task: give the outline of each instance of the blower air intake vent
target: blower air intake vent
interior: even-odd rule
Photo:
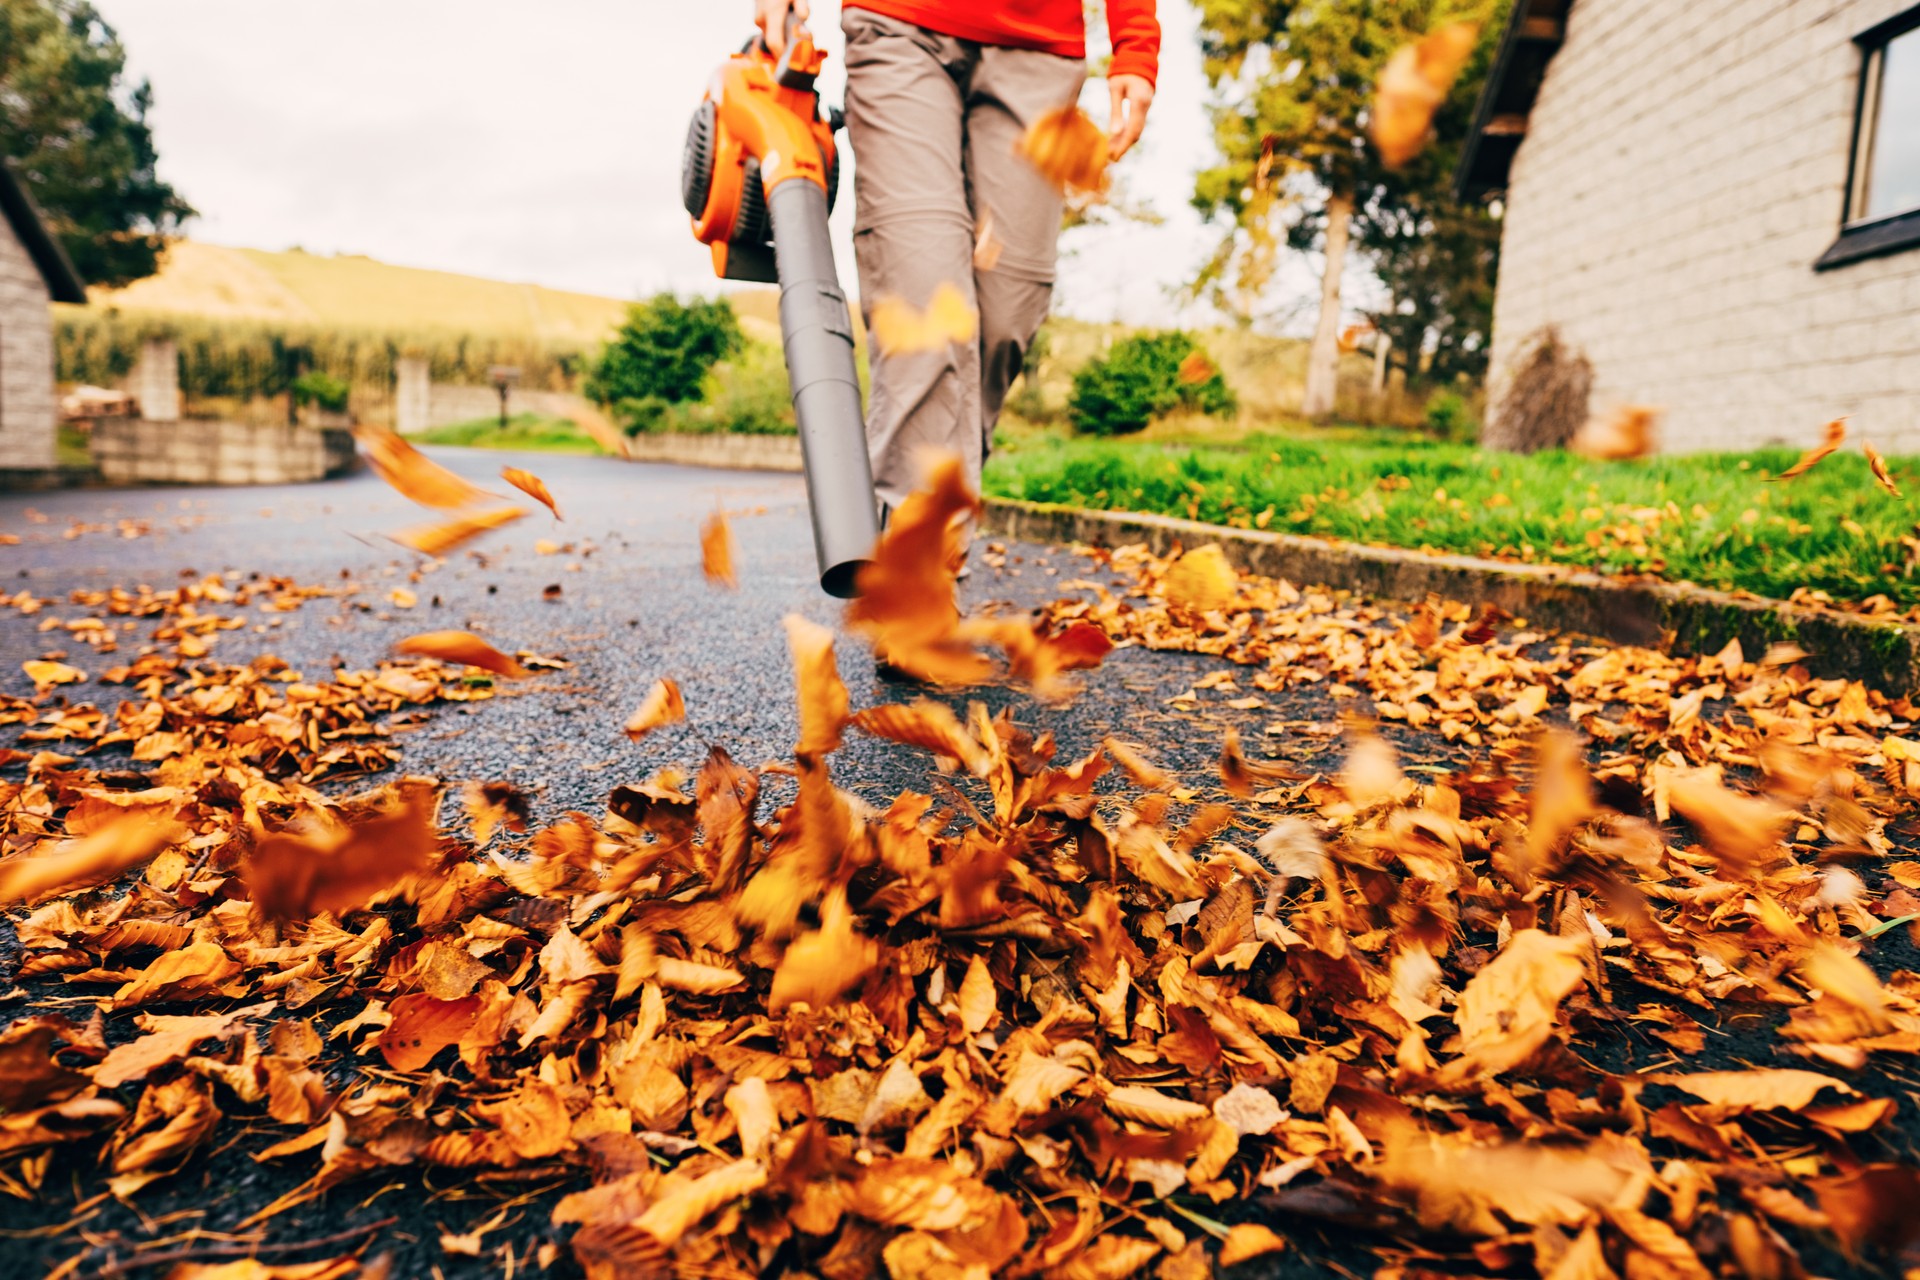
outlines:
[[[716,127],[716,110],[712,101],[703,101],[692,118],[685,143],[682,173],[683,203],[690,217],[699,219],[705,212],[712,185]]]

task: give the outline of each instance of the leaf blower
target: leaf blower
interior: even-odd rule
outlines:
[[[689,128],[683,163],[683,195],[696,238],[711,246],[716,274],[723,279],[779,283],[783,341],[801,447],[822,589],[834,597],[852,598],[858,569],[870,558],[878,528],[850,312],[837,275],[827,221],[838,190],[839,164],[834,138],[839,112],[823,117],[815,84],[826,56],[789,14],[784,52],[777,60],[759,35],[717,69]]]

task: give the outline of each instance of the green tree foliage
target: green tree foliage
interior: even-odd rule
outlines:
[[[156,172],[157,155],[145,117],[153,99],[149,83],[124,81],[125,53],[115,34],[86,0],[0,0],[0,152],[13,166],[86,283],[117,287],[155,272],[165,239],[196,212]]]
[[[695,299],[686,302],[664,293],[629,308],[627,318],[593,364],[586,383],[587,394],[627,421],[629,432],[654,429],[670,406],[701,400],[709,372],[719,362],[743,350],[745,340],[732,306],[723,299]]]
[[[1190,335],[1180,330],[1134,336],[1116,343],[1105,355],[1090,362],[1074,374],[1068,407],[1076,431],[1109,436],[1144,430],[1155,418],[1181,407],[1210,414],[1231,414],[1237,407],[1236,399],[1217,368]]]
[[[1202,280],[1214,297],[1245,318],[1273,279],[1281,243],[1324,249],[1326,264],[1304,408],[1314,418],[1332,413],[1340,311],[1340,282],[1350,241],[1373,260],[1393,298],[1383,324],[1404,354],[1431,348],[1436,327],[1452,352],[1470,353],[1484,345],[1484,326],[1468,316],[1463,333],[1438,310],[1491,292],[1493,230],[1485,214],[1451,207],[1445,188],[1469,107],[1483,79],[1492,30],[1482,30],[1482,52],[1458,85],[1438,127],[1455,145],[1433,150],[1397,174],[1384,166],[1366,138],[1368,112],[1377,76],[1394,50],[1446,21],[1480,20],[1493,27],[1491,0],[1198,0],[1205,70],[1214,89],[1213,122],[1221,162],[1197,176],[1194,203],[1201,211],[1230,225]]]

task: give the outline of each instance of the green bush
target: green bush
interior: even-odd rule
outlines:
[[[1479,437],[1480,424],[1474,416],[1467,400],[1456,392],[1442,390],[1434,393],[1426,403],[1423,418],[1424,430],[1439,439],[1452,443],[1471,444]]]
[[[627,318],[595,360],[586,380],[585,393],[623,419],[630,434],[659,429],[664,417],[661,406],[681,405],[701,399],[714,366],[744,349],[745,340],[731,305],[723,299],[695,299],[685,302],[670,294],[662,294],[629,308]]]
[[[1238,402],[1214,363],[1188,333],[1179,330],[1137,335],[1117,343],[1105,355],[1088,363],[1074,375],[1068,406],[1074,429],[1088,434],[1117,435],[1143,431],[1155,418],[1181,407],[1219,416],[1235,412]]]
[[[707,377],[699,400],[672,406],[654,429],[690,433],[792,434],[797,430],[792,410],[790,385],[783,350],[774,344],[751,342],[732,358],[716,364]]]
[[[291,391],[296,404],[313,404],[326,411],[337,413],[347,411],[351,387],[347,382],[322,370],[314,369],[302,374],[291,383]]]

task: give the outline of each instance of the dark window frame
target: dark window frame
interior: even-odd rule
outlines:
[[[1920,4],[1867,29],[1853,39],[1860,55],[1840,235],[1813,266],[1819,271],[1920,246],[1920,207],[1868,220],[1857,220],[1855,214],[1865,176],[1861,171],[1862,149],[1875,122],[1867,120],[1870,74],[1876,67],[1875,58],[1892,40],[1920,29]]]

